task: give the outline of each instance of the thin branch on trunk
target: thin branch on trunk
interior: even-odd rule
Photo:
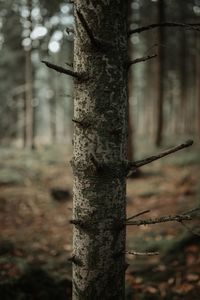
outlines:
[[[78,120],[74,118],[71,120],[76,124],[80,125],[81,127],[85,129],[91,126],[92,125],[88,122],[83,120]]]
[[[150,210],[147,210],[143,211],[130,217],[125,220],[128,221],[132,220],[132,219],[142,215],[150,212]]]
[[[73,34],[74,34],[74,29],[72,28],[66,27],[66,29],[65,30],[68,35]]]
[[[149,157],[145,159],[136,161],[137,162],[131,162],[128,164],[128,168],[131,172],[132,168],[133,170],[142,166],[150,163],[156,160],[161,159],[161,158],[173,153],[190,146],[194,143],[193,142],[192,140],[189,140],[184,143],[180,145],[174,147],[164,151],[159,154],[152,156]]]
[[[125,266],[125,272],[127,270],[130,264],[126,263]]]
[[[73,68],[73,63],[65,62],[65,64],[71,68]]]
[[[179,214],[172,216],[165,216],[158,218],[151,219],[153,218],[141,220],[130,221],[126,222],[126,226],[133,225],[139,226],[144,225],[148,225],[161,223],[170,222],[180,222],[188,220],[192,220],[192,216],[188,215],[185,213],[183,214]]]
[[[175,22],[164,22],[162,23],[156,23],[145,26],[139,27],[135,29],[129,30],[129,31],[128,35],[135,34],[135,33],[139,33],[150,30],[155,28],[162,27],[179,27],[191,30],[195,30],[200,31],[200,29],[196,26],[200,26],[200,23],[188,24],[181,23]]]
[[[52,69],[60,73],[69,75],[70,76],[77,78],[81,78],[81,76],[77,73],[73,71],[66,69],[60,66],[56,65],[44,60],[42,60],[42,64],[43,62],[47,67]]]
[[[187,229],[187,231],[196,236],[200,237],[200,233],[199,233],[195,231],[189,226],[182,221],[181,222],[180,221],[181,225]]]
[[[157,54],[152,54],[154,55],[150,55],[139,58],[133,60],[128,62],[127,65],[129,67],[133,65],[134,64],[147,61],[148,60],[149,60],[158,56]]]
[[[67,260],[69,261],[75,264],[75,265],[82,266],[83,266],[83,264],[81,260],[77,257],[74,255],[73,255]]]
[[[159,252],[144,252],[130,251],[125,251],[125,254],[133,255],[138,256],[152,256],[159,255]]]

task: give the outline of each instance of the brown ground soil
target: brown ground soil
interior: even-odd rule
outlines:
[[[69,223],[72,211],[72,199],[66,199],[62,201],[55,201],[52,197],[50,192],[51,188],[67,188],[70,192],[72,188],[72,175],[69,165],[65,163],[65,154],[62,150],[62,154],[56,161],[51,158],[40,161],[36,155],[32,161],[19,155],[11,154],[8,159],[1,162],[1,168],[6,174],[7,181],[3,174],[0,179],[0,228],[1,232],[0,243],[0,299],[31,300],[39,299],[46,300],[71,299],[71,264],[68,260],[72,251],[72,227]],[[176,300],[180,299],[189,300],[199,300],[200,290],[200,258],[199,217],[193,221],[182,224],[178,223],[169,223],[140,227],[130,226],[127,231],[127,249],[141,252],[152,251],[159,251],[160,255],[142,257],[127,255],[129,266],[127,270],[127,299],[137,300],[164,299]],[[142,169],[141,177],[128,180],[127,195],[127,215],[131,216],[149,208],[149,213],[140,218],[156,217],[184,212],[198,206],[200,193],[199,187],[200,165],[196,163],[190,164],[175,164],[169,161],[155,163]],[[14,172],[20,177],[14,176]]]

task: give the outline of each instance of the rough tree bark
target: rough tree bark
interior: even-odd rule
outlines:
[[[200,37],[196,36],[196,41],[197,45],[196,50],[197,48],[196,55],[196,94],[197,92],[196,101],[196,130],[198,139],[200,139],[200,53],[200,43],[199,38]]]
[[[134,160],[134,142],[133,138],[134,134],[134,128],[132,119],[131,108],[130,102],[133,97],[133,73],[130,66],[128,81],[128,98],[129,102],[128,107],[128,159],[130,160]],[[130,26],[132,23],[133,16],[131,7],[132,1],[133,0],[129,0],[128,3],[128,25]],[[133,46],[130,40],[129,39],[128,49],[129,57],[131,57],[133,52]]]
[[[125,228],[119,230],[118,223],[124,222],[126,215],[125,208],[126,204],[125,196],[126,184],[124,168],[127,152],[127,106],[127,46],[126,1],[122,0],[98,0],[92,1],[75,0],[75,10],[74,72],[79,75],[75,80],[74,121],[75,125],[74,132],[74,149],[72,163],[74,174],[74,186],[73,190],[74,198],[73,216],[74,232],[73,247],[74,251],[72,256],[73,268],[73,300],[124,299],[125,271]]]

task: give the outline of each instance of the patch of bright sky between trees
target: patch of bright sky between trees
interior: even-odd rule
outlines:
[[[56,15],[52,16],[50,20],[48,21],[47,26],[41,24],[42,19],[41,14],[39,6],[32,9],[31,15],[33,20],[35,24],[31,34],[29,29],[30,25],[27,20],[29,13],[28,9],[25,6],[21,11],[22,18],[25,20],[23,24],[24,28],[23,36],[24,38],[22,42],[24,48],[29,48],[32,41],[36,41],[45,37],[48,33],[48,28],[52,26],[56,26],[60,24],[61,25],[67,27],[71,27],[74,21],[73,17],[70,13],[70,8],[68,4],[62,4],[60,7],[60,12]],[[55,30],[50,39],[48,46],[49,52],[56,53],[60,51],[61,43],[64,36],[63,31],[59,30]],[[135,18],[139,18],[140,10],[140,4],[139,0],[134,1],[131,6],[134,11]],[[200,0],[196,0],[193,7],[193,11],[195,15],[200,15]],[[135,34],[131,39],[132,44],[138,44],[140,41],[139,35]],[[131,24],[131,29],[137,28],[137,23]],[[150,0],[153,2],[157,2],[157,0]]]
[[[61,25],[64,27],[70,27],[72,26],[74,21],[73,17],[70,13],[70,9],[69,5],[65,4],[60,6],[60,12],[56,15],[52,16],[45,26],[41,24],[42,19],[41,14],[39,7],[33,8],[31,12],[31,16],[33,20],[34,25],[32,30],[30,33],[30,25],[28,21],[27,20],[29,16],[29,13],[28,9],[24,7],[21,11],[21,17],[26,20],[23,23],[24,28],[22,45],[23,45],[25,49],[30,47],[32,42],[32,41],[36,41],[45,37],[48,33],[48,29],[52,26],[56,26]],[[62,40],[64,36],[63,31],[62,31],[58,29],[53,32],[53,33],[48,44],[48,48],[52,53],[56,53],[59,52],[61,45]]]

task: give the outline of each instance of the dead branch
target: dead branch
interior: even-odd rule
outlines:
[[[83,264],[81,260],[77,257],[74,255],[72,255],[69,259],[68,257],[68,261],[74,263],[74,264],[79,266],[83,266]]]
[[[60,66],[56,65],[44,60],[42,60],[42,64],[43,62],[47,67],[52,69],[60,73],[69,75],[70,76],[77,78],[80,78],[80,75],[79,74],[75,72],[64,68]]]
[[[74,34],[74,29],[72,28],[66,27],[66,29],[65,30],[68,35],[73,34]]]
[[[142,215],[150,212],[150,210],[147,210],[143,211],[130,217],[125,220],[128,221],[132,220],[132,219]]]
[[[73,63],[65,62],[65,64],[71,68],[73,68]]]
[[[79,125],[83,128],[86,129],[90,127],[91,125],[91,124],[83,119],[84,120],[78,120],[74,118],[72,120],[75,124]]]
[[[127,66],[129,67],[134,64],[147,61],[148,60],[149,60],[158,56],[157,54],[152,54],[154,55],[150,55],[139,58],[133,60],[128,62]]]
[[[189,140],[184,143],[180,145],[174,147],[164,151],[159,154],[152,156],[149,157],[145,159],[136,161],[137,162],[129,162],[128,167],[129,170],[135,169],[147,164],[148,164],[156,160],[161,159],[161,158],[173,153],[190,146],[194,143],[193,142],[192,140]]]
[[[181,225],[187,229],[187,231],[196,236],[200,237],[200,233],[199,233],[195,231],[189,226],[182,221],[181,222],[180,221]]]
[[[200,29],[196,27],[200,26],[200,23],[188,24],[173,22],[164,22],[162,23],[156,23],[141,27],[136,28],[136,29],[129,30],[129,31],[128,35],[135,34],[135,33],[139,33],[150,30],[155,28],[162,27],[179,27],[184,28],[190,30],[195,30],[200,31]]]
[[[128,269],[129,265],[127,262],[125,265],[125,269],[124,267],[125,271]]]
[[[72,122],[75,122],[73,123],[77,124],[81,126],[83,126],[83,122],[75,119],[73,117]]]
[[[130,251],[125,251],[125,254],[133,255],[138,256],[152,256],[159,255],[159,252],[144,252]]]
[[[185,213],[181,214],[179,214],[172,216],[165,216],[158,218],[153,218],[141,220],[130,221],[126,222],[126,224],[127,226],[132,225],[140,226],[143,225],[148,225],[161,223],[170,222],[180,222],[188,220],[192,220],[192,216],[188,215]]]

